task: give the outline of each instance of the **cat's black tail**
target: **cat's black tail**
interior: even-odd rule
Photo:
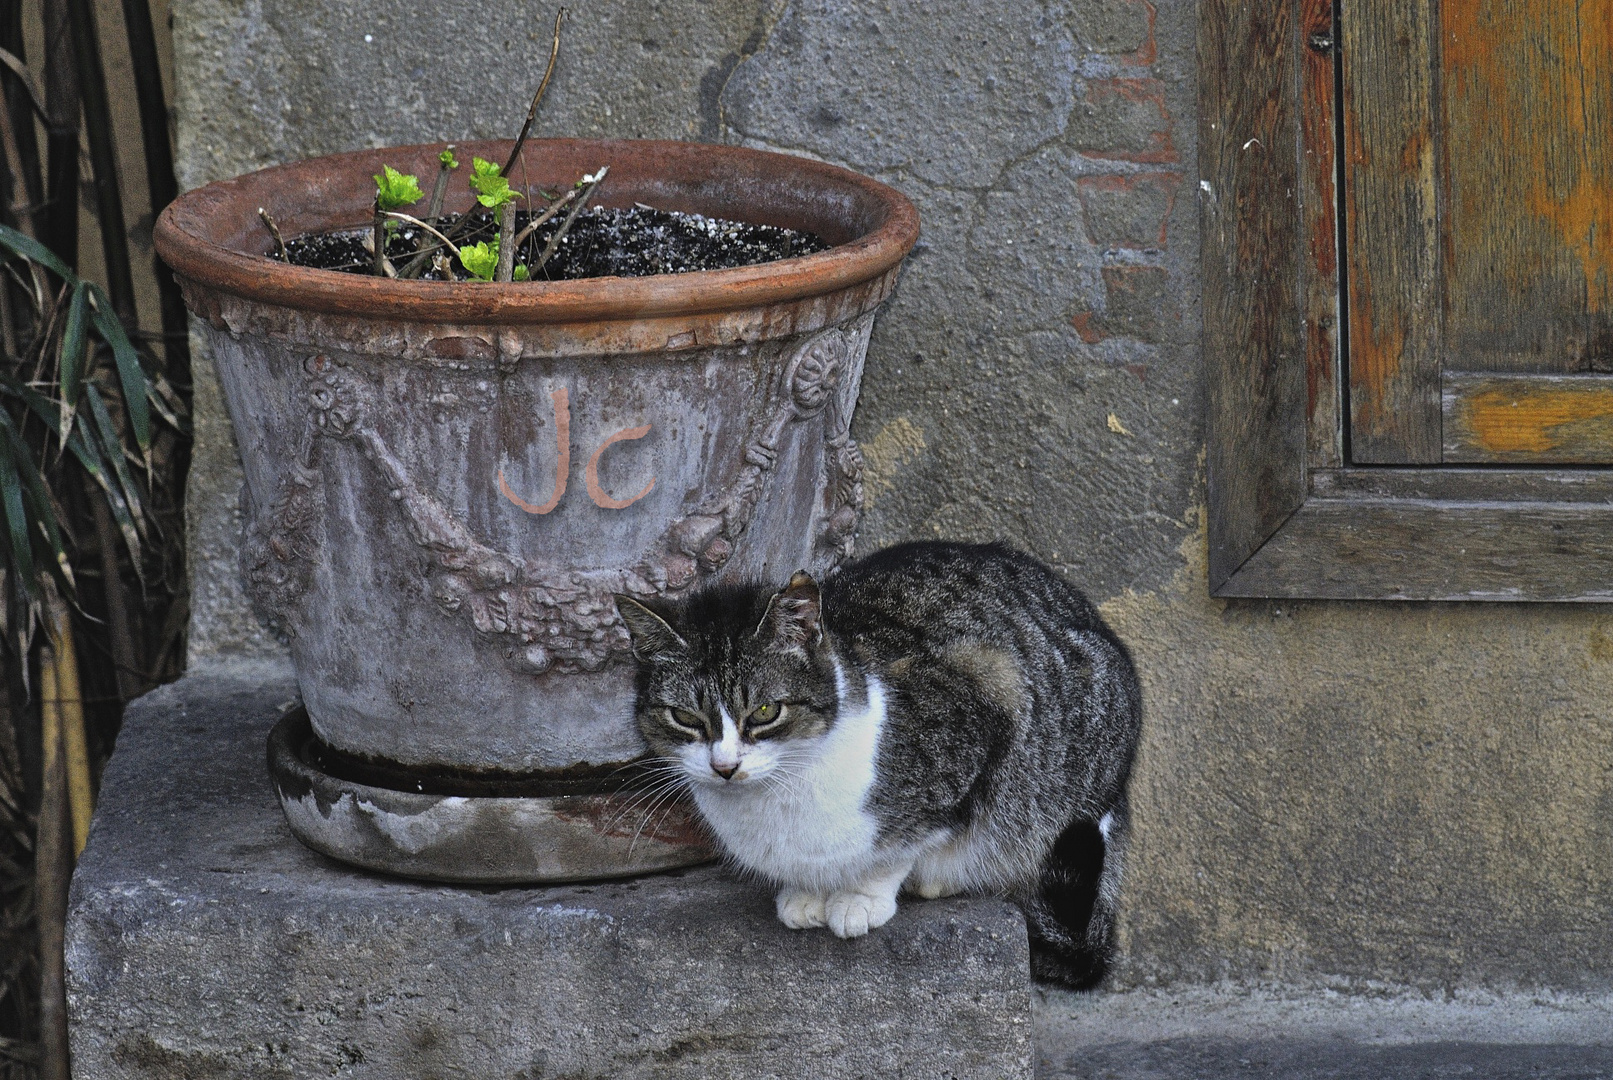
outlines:
[[[1107,971],[1117,904],[1121,864],[1129,828],[1129,814],[1124,797],[1100,822],[1077,820],[1068,825],[1045,860],[1038,885],[1031,895],[1018,897],[1029,930],[1031,968],[1033,977],[1083,991],[1099,985]]]

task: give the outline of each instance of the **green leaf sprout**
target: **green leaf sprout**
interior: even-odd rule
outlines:
[[[480,241],[475,244],[463,246],[459,249],[459,260],[466,270],[475,278],[482,281],[492,281],[497,267],[499,248],[499,242],[496,237],[492,242]]]
[[[451,149],[444,149],[438,156],[439,163],[443,168],[452,169],[457,169],[459,165]]]
[[[383,165],[384,173],[373,176],[376,184],[376,203],[379,209],[385,212],[395,211],[401,207],[415,203],[424,197],[416,176],[401,173],[389,166]]]
[[[507,178],[502,175],[498,164],[476,157],[473,160],[473,174],[469,179],[470,186],[477,194],[477,198],[481,205],[496,211],[519,196],[510,188]]]
[[[527,264],[517,264],[514,268],[512,274],[512,280],[520,282],[524,282],[530,280],[530,272]]]

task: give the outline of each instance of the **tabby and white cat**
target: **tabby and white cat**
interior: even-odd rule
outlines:
[[[616,598],[639,664],[637,723],[652,750],[687,781],[698,808],[733,862],[775,884],[778,917],[790,928],[827,927],[841,938],[862,935],[892,918],[900,889],[928,899],[963,892],[1004,894],[1022,907],[1031,931],[1033,970],[1040,977],[1081,987],[1101,979],[1111,934],[1128,820],[1126,789],[1140,727],[1140,695],[1128,652],[1081,593],[1036,559],[999,544],[909,543],[845,565],[820,585],[800,572],[785,586],[719,586],[652,607],[621,595]]]

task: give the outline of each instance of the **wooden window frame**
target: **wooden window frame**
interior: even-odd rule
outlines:
[[[1201,0],[1199,33],[1200,126],[1199,143],[1205,365],[1208,387],[1209,591],[1219,597],[1435,600],[1613,601],[1613,468],[1352,466],[1347,459],[1340,352],[1336,205],[1334,17],[1332,0]]]

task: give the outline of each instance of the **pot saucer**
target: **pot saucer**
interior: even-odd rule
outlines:
[[[376,771],[347,767],[315,738],[306,710],[300,704],[281,717],[268,737],[268,764],[285,816],[297,838],[310,848],[347,863],[401,877],[469,884],[540,884],[622,878],[700,864],[717,859],[716,850],[687,800],[660,801],[654,789],[616,778],[614,782],[534,777],[505,784],[417,780],[414,791],[378,785]],[[514,794],[488,794],[503,787]]]

